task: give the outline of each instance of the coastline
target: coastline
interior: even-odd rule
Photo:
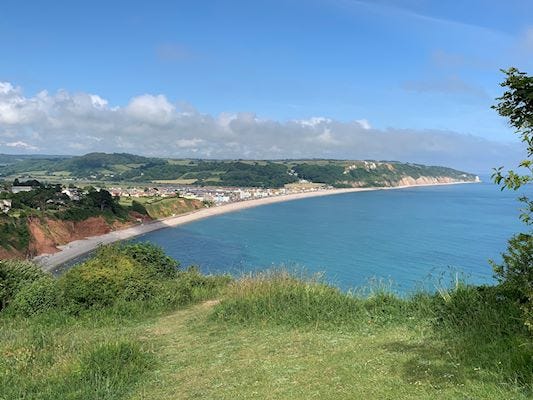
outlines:
[[[77,258],[94,250],[99,246],[129,239],[158,230],[182,225],[202,219],[255,207],[282,202],[298,200],[308,198],[359,192],[385,190],[391,190],[420,187],[450,185],[474,183],[475,182],[459,182],[422,184],[387,187],[354,188],[338,189],[324,189],[315,191],[299,193],[241,201],[203,209],[158,220],[148,223],[134,226],[119,230],[113,231],[103,235],[88,237],[84,239],[73,241],[57,247],[61,250],[52,254],[42,254],[33,258],[33,261],[40,265],[43,270],[48,272],[52,271],[61,265],[73,259]]]

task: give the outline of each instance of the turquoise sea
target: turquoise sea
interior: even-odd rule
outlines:
[[[369,281],[380,280],[387,284],[391,283],[394,290],[405,293],[421,286],[431,289],[441,278],[447,281],[457,271],[471,283],[492,282],[492,270],[487,259],[499,260],[508,238],[514,233],[526,227],[518,220],[519,210],[518,193],[506,191],[502,192],[493,183],[439,186],[354,193],[312,198],[269,205],[227,214],[155,232],[139,237],[135,241],[150,241],[161,246],[184,266],[198,265],[203,272],[240,274],[244,272],[282,266],[299,269],[304,268],[308,273],[323,272],[326,280],[344,289],[368,285]]]

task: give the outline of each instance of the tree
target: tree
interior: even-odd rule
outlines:
[[[502,190],[507,189],[517,190],[521,187],[533,182],[533,77],[519,71],[515,67],[508,70],[501,70],[507,75],[507,79],[501,83],[501,87],[508,87],[507,91],[503,95],[496,99],[500,102],[492,108],[497,110],[501,116],[508,118],[510,125],[516,129],[516,133],[520,136],[522,142],[526,143],[526,158],[520,162],[518,166],[521,169],[517,172],[510,170],[505,173],[503,171],[503,167],[496,168],[493,177],[494,181],[501,186]],[[526,205],[520,218],[528,225],[532,223],[533,203],[529,198],[523,196],[519,199]]]
[[[113,209],[114,202],[111,194],[107,190],[101,189],[98,191],[90,191],[86,197],[92,202],[93,206],[99,208],[102,213],[106,208]]]
[[[502,116],[508,118],[510,125],[514,127],[522,142],[526,144],[526,158],[519,163],[517,172],[509,169],[505,174],[502,167],[496,168],[492,178],[503,189],[517,190],[533,181],[533,78],[515,68],[501,71],[507,75],[506,79],[500,86],[508,88],[501,97],[497,98],[500,102],[493,107]],[[503,264],[492,263],[496,276],[504,287],[514,292],[524,311],[524,317],[526,325],[533,330],[533,233],[530,229],[529,232],[517,234],[510,239],[507,250],[503,255]],[[533,201],[524,195],[519,199],[525,206],[520,217],[527,226],[532,225]]]

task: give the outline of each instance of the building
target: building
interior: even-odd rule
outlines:
[[[7,214],[10,210],[12,207],[12,200],[5,199],[1,199],[3,200],[0,200],[0,211],[1,211]]]
[[[22,192],[28,192],[34,189],[32,186],[12,186],[11,191],[14,194]]]
[[[80,194],[78,190],[73,188],[69,188],[62,190],[62,194],[64,194],[68,196],[70,200],[75,201],[79,201],[80,199]]]

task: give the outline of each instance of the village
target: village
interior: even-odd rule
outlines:
[[[128,188],[114,187],[107,188],[114,197],[129,197],[133,198],[150,197],[171,197],[176,196],[208,202],[218,205],[234,202],[299,193],[314,191],[324,188],[324,185],[302,185],[304,184],[281,188],[250,188],[228,187],[179,186],[139,187]]]
[[[143,200],[174,197],[203,201],[207,204],[215,206],[248,200],[293,194],[311,192],[329,188],[329,186],[318,184],[313,184],[301,179],[299,183],[280,188],[253,188],[231,187],[206,187],[187,185],[137,186],[129,186],[125,187],[117,186],[106,187],[94,186],[95,191],[106,190],[115,198],[125,200],[143,199]],[[34,180],[20,183],[17,179],[12,185],[1,190],[2,195],[0,199],[0,212],[8,214],[12,207],[12,200],[8,197],[15,194],[32,191],[39,187],[40,183]],[[77,202],[88,192],[89,188],[80,188],[71,184],[61,188],[61,194],[67,196],[70,201]],[[45,200],[49,203],[61,201],[54,197]]]

